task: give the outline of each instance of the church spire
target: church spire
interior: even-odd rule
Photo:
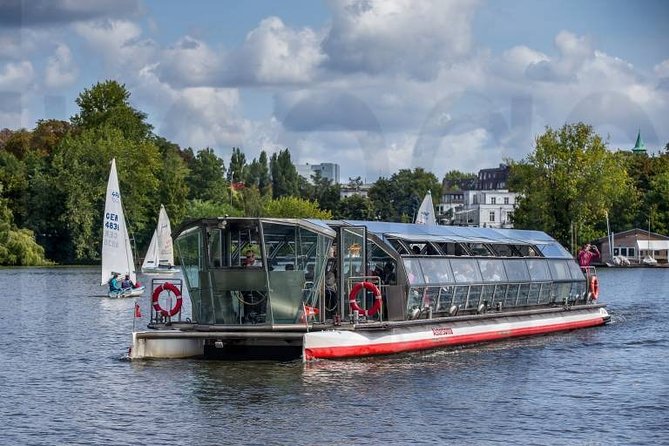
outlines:
[[[646,150],[645,145],[641,137],[640,130],[639,128],[638,134],[634,148],[632,150],[633,153],[646,153]]]

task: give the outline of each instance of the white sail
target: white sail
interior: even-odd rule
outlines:
[[[416,215],[415,224],[433,225],[437,225],[436,221],[432,199],[429,189]]]
[[[148,249],[143,262],[142,267],[143,271],[156,268],[158,265],[157,235],[157,231],[154,230],[154,232]]]
[[[172,268],[174,264],[173,245],[171,234],[171,225],[165,209],[161,204],[157,227],[154,233],[142,265],[142,270],[146,272],[160,268]]]
[[[136,277],[132,252],[123,210],[115,160],[113,158],[107,187],[105,208],[103,219],[102,267],[101,278],[101,285],[106,285],[111,277],[112,272],[123,274],[129,274],[132,281],[136,283]]]
[[[171,225],[165,209],[163,205],[161,205],[158,222],[158,226],[156,230],[158,246],[158,265],[172,267],[174,264],[173,245],[171,233]]]

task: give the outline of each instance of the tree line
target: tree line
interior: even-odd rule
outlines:
[[[105,192],[111,158],[116,158],[128,227],[140,256],[145,251],[156,224],[160,204],[164,204],[174,227],[191,218],[225,215],[395,221],[412,222],[423,196],[430,190],[436,202],[442,194],[442,182],[432,173],[421,168],[404,169],[374,182],[366,197],[355,195],[340,199],[341,186],[315,173],[309,182],[298,174],[288,148],[269,155],[265,150],[249,161],[241,148],[233,148],[228,165],[210,148],[184,148],[154,133],[145,113],[130,106],[130,92],[117,81],[104,81],[82,91],[76,100],[79,112],[69,120],[39,120],[33,130],[0,130],[0,265],[83,264],[99,262]],[[582,238],[593,238],[605,232],[604,214],[609,213],[613,229],[618,231],[636,226],[646,227],[646,216],[652,216],[654,230],[665,233],[669,227],[669,207],[663,199],[669,190],[669,157],[640,155],[609,151],[600,137],[588,126],[579,122],[556,130],[549,129],[537,138],[535,150],[523,161],[505,160],[511,167],[510,187],[521,194],[514,216],[515,227],[545,230],[567,246],[575,231]],[[476,175],[453,170],[444,179],[467,179]],[[350,178],[349,187],[362,187],[360,178]]]

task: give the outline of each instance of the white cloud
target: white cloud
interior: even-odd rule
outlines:
[[[174,85],[183,86],[191,86],[210,85],[214,80],[215,73],[218,71],[221,64],[221,55],[217,54],[204,42],[190,36],[185,36],[177,41],[175,45],[163,50],[160,60],[160,64],[158,70],[161,79]]]
[[[325,58],[320,49],[321,35],[308,28],[294,30],[288,27],[277,17],[272,17],[262,20],[258,27],[250,32],[241,48],[232,54],[228,66],[233,67],[236,72],[233,78],[253,79],[259,84],[280,84],[303,83],[312,80],[318,67]]]
[[[308,28],[297,30],[287,27],[278,17],[270,17],[261,21],[259,25],[248,34],[243,44],[238,48],[230,52],[215,51],[202,41],[189,36],[180,39],[176,45],[164,51],[159,72],[161,79],[180,86],[241,86],[298,84],[313,81],[320,64],[325,58],[320,49],[321,35]]]
[[[471,22],[478,2],[467,2],[443,0],[401,0],[390,2],[382,0],[349,0],[330,3],[333,16],[331,29],[323,45],[328,58],[328,67],[341,72],[365,72],[373,74],[396,74],[424,80],[434,79],[440,69],[468,55],[472,45]]]
[[[87,22],[74,25],[76,32],[83,38],[95,57],[101,56],[106,62],[106,71],[105,76],[136,76],[140,69],[154,62],[157,49],[156,43],[149,39],[142,39],[142,30],[140,26],[127,20],[106,20],[95,22]]]
[[[26,60],[18,62],[12,62],[6,63],[0,72],[0,91],[24,92],[32,85],[34,78],[34,70],[31,62]]]
[[[47,62],[45,74],[45,86],[49,89],[57,89],[71,86],[76,80],[78,76],[78,68],[72,58],[72,54],[68,46],[61,44],[56,47],[54,55],[49,58]]]
[[[660,63],[656,65],[655,64],[654,70],[653,68],[655,74],[659,77],[669,77],[669,59],[666,59]]]
[[[558,52],[558,57],[548,60],[542,60],[532,64],[527,68],[527,74],[529,78],[536,80],[552,82],[565,82],[574,81],[578,72],[586,62],[594,57],[594,50],[590,41],[587,37],[579,37],[567,31],[562,31],[555,37],[555,45]]]
[[[170,103],[157,127],[158,133],[186,147],[190,146],[197,150],[208,147],[223,151],[229,150],[233,147],[245,147],[245,142],[247,138],[247,121],[241,118],[239,111],[239,95],[238,90],[207,87],[193,87],[180,90],[170,90]]]

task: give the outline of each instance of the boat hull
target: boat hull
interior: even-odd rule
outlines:
[[[308,330],[304,324],[278,329],[267,327],[249,331],[233,327],[186,327],[182,329],[160,329],[133,333],[133,344],[130,357],[134,359],[149,358],[174,358],[201,357],[217,359],[254,359],[297,358],[301,356],[303,360],[355,358],[451,347],[461,345],[538,335],[603,325],[609,321],[610,317],[603,305],[590,305],[578,307],[530,310],[396,322],[365,322],[324,327],[318,324],[311,325]]]
[[[146,287],[141,285],[140,287],[125,289],[120,292],[114,292],[110,291],[108,294],[108,297],[113,298],[122,298],[137,297],[143,295]]]
[[[393,327],[387,330],[331,330],[307,333],[304,337],[303,350],[303,360],[349,358],[379,355],[384,355],[493,341],[516,337],[530,336],[602,325],[609,321],[610,316],[601,305],[568,310],[519,313],[512,315],[496,315],[492,317],[466,318],[461,319],[451,318],[437,319],[420,324]]]

